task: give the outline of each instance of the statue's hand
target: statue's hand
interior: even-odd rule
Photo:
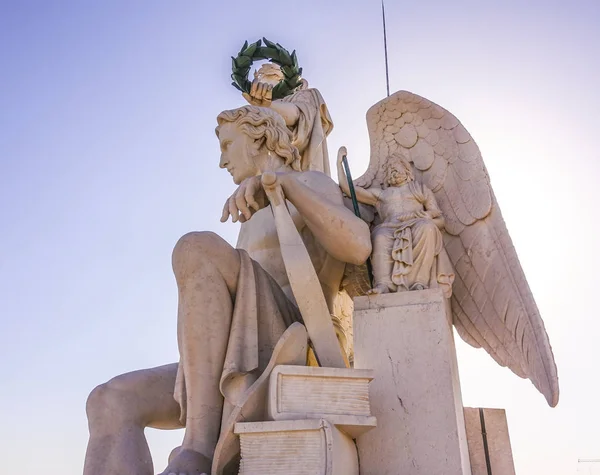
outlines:
[[[264,191],[261,184],[261,176],[253,176],[244,180],[233,194],[229,197],[224,206],[221,222],[226,222],[230,214],[234,223],[239,220],[242,223],[250,219],[255,212],[265,207],[268,202]]]
[[[339,149],[337,157],[337,164],[338,166],[342,164],[342,160],[344,156],[347,156],[347,150],[345,146],[343,146],[339,148]]]
[[[247,100],[249,104],[261,107],[270,107],[272,100],[272,94],[273,86],[269,84],[260,82],[259,83],[258,79],[254,79],[251,88],[250,93],[242,93],[243,97]]]

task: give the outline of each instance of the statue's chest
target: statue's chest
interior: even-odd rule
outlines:
[[[249,221],[242,224],[238,240],[237,247],[246,250],[251,257],[262,254],[266,251],[279,250],[280,246],[274,219],[270,205],[255,213]],[[304,223],[296,209],[291,203],[287,202],[290,213],[297,229],[301,229]]]
[[[245,250],[249,253],[251,257],[256,253],[270,248],[278,246],[278,242],[277,233],[272,213],[269,206],[255,213],[249,221],[241,225],[240,233],[238,239],[237,247]]]
[[[383,193],[379,202],[378,209],[379,214],[383,217],[405,212],[419,210],[422,206],[407,187],[388,187]]]

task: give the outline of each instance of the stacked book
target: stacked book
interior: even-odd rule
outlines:
[[[376,420],[371,414],[369,399],[369,383],[374,378],[371,370],[363,370],[293,366],[278,366],[272,372],[269,383],[268,408],[269,421],[236,424],[235,431],[240,437],[241,452],[240,475],[358,475],[358,462],[355,444],[352,439],[376,426]]]

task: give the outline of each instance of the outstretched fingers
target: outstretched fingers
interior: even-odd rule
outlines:
[[[256,211],[260,210],[260,206],[255,198],[257,191],[259,191],[260,185],[257,180],[252,180],[245,189],[244,194],[244,198],[247,205]]]
[[[222,215],[220,219],[220,221],[224,223],[225,222],[227,221],[230,214],[229,209],[229,198],[225,203],[223,208]]]
[[[221,222],[226,222],[230,215],[233,222],[239,221],[243,223],[251,218],[254,212],[258,211],[262,208],[257,199],[257,194],[262,190],[259,177],[253,177],[244,181],[233,194],[229,197],[224,206],[221,218]]]
[[[235,201],[235,194],[226,200],[224,205],[222,215],[220,221],[225,223],[231,215],[232,222],[237,222],[240,218],[239,210],[236,206]]]
[[[234,195],[235,206],[246,220],[248,220],[252,217],[252,213],[248,206],[245,190],[238,189]],[[246,191],[247,189],[250,187],[246,187]]]

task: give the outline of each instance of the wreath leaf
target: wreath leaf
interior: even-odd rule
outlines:
[[[265,44],[267,47],[276,48],[277,46],[276,44],[270,41],[264,37],[263,36],[263,40]]]

